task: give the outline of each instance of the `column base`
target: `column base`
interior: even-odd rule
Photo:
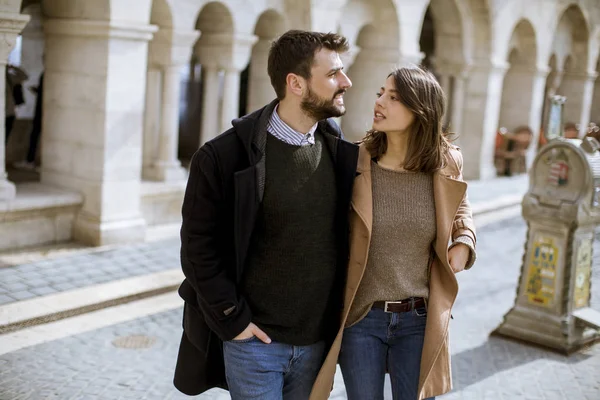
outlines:
[[[92,217],[80,213],[76,218],[73,227],[73,239],[85,244],[95,246],[141,242],[145,240],[145,235],[146,225],[145,221],[141,216],[136,218],[107,222],[102,222]]]
[[[183,168],[179,162],[171,163],[166,163],[158,162],[143,171],[143,178],[147,180],[163,182],[174,182],[183,181],[187,180],[188,175],[187,171]]]
[[[16,196],[16,188],[15,184],[5,179],[4,180],[0,180],[0,201],[9,200],[13,200]]]
[[[565,320],[558,317],[542,316],[535,312],[516,306],[505,315],[503,323],[490,334],[496,336],[501,336],[532,344],[553,350],[563,354],[568,355],[599,340],[600,336],[597,332],[586,327],[577,326],[573,320],[569,319],[573,325],[565,329]]]

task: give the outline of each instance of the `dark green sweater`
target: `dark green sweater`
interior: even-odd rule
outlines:
[[[321,133],[316,133],[315,145],[299,147],[287,144],[268,134],[266,148],[266,178],[263,202],[255,228],[248,264],[242,282],[243,292],[253,313],[253,322],[262,329],[275,341],[293,345],[309,345],[323,339],[327,326],[335,317],[334,311],[340,311],[329,301],[336,273],[336,243],[335,232],[336,190],[334,164]]]

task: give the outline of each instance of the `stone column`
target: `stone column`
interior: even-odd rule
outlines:
[[[248,112],[255,111],[276,98],[275,92],[271,85],[270,79],[267,72],[268,56],[270,45],[270,40],[262,39],[255,44],[253,49],[249,77],[248,104]]]
[[[0,136],[1,140],[0,141],[0,202],[6,201],[14,198],[16,194],[16,189],[14,184],[8,180],[8,179],[5,167],[5,156],[6,152],[5,145],[5,126],[3,122],[0,128],[0,132],[4,132]],[[0,96],[0,115],[5,119],[5,98],[4,94],[6,89],[6,79],[0,79],[0,92],[3,96]],[[0,73],[4,76],[6,69],[6,59],[2,58],[3,62],[0,62]]]
[[[239,104],[240,82],[240,75],[241,71],[234,68],[229,68],[224,70],[224,89],[222,107],[221,109],[220,132],[223,132],[232,127],[232,120],[239,117]]]
[[[580,137],[583,137],[587,132],[587,128],[589,124],[590,120],[591,111],[593,103],[593,99],[595,83],[598,75],[595,71],[588,72],[588,74],[583,87],[583,95],[581,111],[580,128]]]
[[[385,83],[385,78],[392,70],[400,58],[398,50],[394,49],[375,49],[363,48],[357,55],[351,67],[348,71],[348,75],[354,85],[345,95],[346,114],[342,118],[341,124],[344,134],[349,141],[361,140],[372,126],[374,105],[376,100],[375,92]]]
[[[160,181],[176,181],[185,179],[186,174],[178,158],[179,109],[180,93],[180,77],[181,65],[176,65],[172,66],[167,66],[163,69],[162,90],[161,119],[158,152],[158,157],[154,164],[155,178]]]
[[[29,16],[17,14],[7,14],[0,21],[0,76],[4,77],[9,54],[15,46],[16,39],[29,20]],[[0,87],[0,114],[2,122],[0,125],[0,202],[10,200],[14,198],[16,194],[16,189],[14,184],[8,180],[5,168],[5,135],[6,135],[4,123],[5,117],[5,79],[2,77]]]
[[[84,203],[74,222],[73,235],[76,240],[93,245],[130,242],[143,240],[145,236],[145,223],[141,211],[142,134],[148,51],[148,42],[157,28],[147,25],[84,19],[48,19],[43,23],[46,34],[46,63],[44,103],[43,167],[41,173],[41,183],[79,191],[84,195]]]
[[[466,179],[489,179],[497,175],[493,163],[495,137],[498,126],[503,81],[509,64],[498,62],[492,64],[486,60],[482,60],[472,65],[469,76],[464,104],[462,137],[461,144],[464,156],[464,164],[463,171]]]
[[[460,138],[463,132],[463,119],[465,95],[468,76],[468,70],[466,69],[455,75],[454,86],[452,96],[452,114],[450,122],[454,132],[458,133],[459,137],[457,141],[460,145]]]
[[[202,101],[202,116],[200,146],[215,137],[219,134],[219,93],[219,73],[217,66],[206,64],[202,64],[202,88],[203,92]]]
[[[21,58],[21,66],[27,73],[29,77],[27,81],[23,83],[23,87],[37,86],[39,82],[39,78],[44,69],[43,60],[43,56],[45,44],[44,33],[42,27],[42,18],[41,4],[32,4],[26,8],[25,12],[30,15],[31,18],[21,33],[22,37],[21,44],[22,53]],[[36,95],[27,90],[23,90],[25,98],[25,104],[19,107],[17,111],[18,118],[29,119],[33,119],[35,110]]]
[[[156,159],[159,143],[159,135],[161,115],[161,83],[162,75],[160,70],[155,66],[150,66],[147,72],[146,79],[145,112],[144,116],[143,139],[143,164],[142,175],[144,179],[153,180],[155,176],[153,169],[153,165]]]
[[[238,116],[238,106],[240,86],[240,72],[248,66],[253,45],[257,42],[257,37],[252,35],[216,34],[210,34],[202,35],[195,49],[204,68],[206,68],[203,103],[202,139],[201,143],[206,142],[231,126],[231,120]],[[217,69],[225,69],[225,80],[223,98],[223,105],[219,111],[218,98],[218,76]]]
[[[589,86],[588,82],[590,79],[587,73],[565,72],[563,79],[557,94],[562,95],[566,97],[566,101],[564,105],[564,122],[572,122],[578,124],[587,125],[587,121],[584,121],[584,116],[585,100],[588,94],[587,91]],[[586,126],[580,126],[580,127],[584,131]],[[589,113],[586,119],[589,118]]]
[[[444,91],[449,100],[451,99],[451,75],[448,73],[440,73],[439,80],[440,85]]]
[[[147,83],[158,94],[148,93],[146,119],[151,118],[154,124],[149,127],[150,131],[146,131],[144,143],[145,153],[149,153],[150,162],[145,169],[144,177],[150,179],[163,182],[185,180],[186,173],[178,159],[179,127],[179,117],[181,90],[181,71],[189,65],[193,44],[199,37],[199,31],[180,32],[167,28],[162,28],[154,36],[149,49],[149,62],[160,78],[152,77],[152,82]]]
[[[545,88],[547,77],[550,69],[544,65],[538,66],[533,78],[532,87],[531,103],[528,126],[533,130],[533,139],[528,149],[526,163],[528,170],[533,162],[537,151],[537,146],[539,139],[543,109],[545,100]]]

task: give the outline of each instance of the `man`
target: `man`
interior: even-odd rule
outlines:
[[[7,64],[5,72],[5,146],[8,142],[8,140],[13,128],[16,117],[16,107],[24,103],[22,88],[22,83],[28,79],[28,76],[24,70],[12,64]]]
[[[228,388],[233,399],[307,399],[327,351],[339,327],[348,256],[348,213],[359,148],[343,140],[338,126],[328,118],[345,114],[343,95],[352,84],[344,72],[339,55],[348,50],[347,40],[339,35],[290,30],[271,45],[267,69],[278,99],[265,107],[233,122],[233,128],[202,146],[193,157],[183,207],[181,262],[186,278],[178,291],[185,301],[182,338],[174,380],[175,386],[184,393],[194,395],[213,387]]]
[[[34,115],[32,123],[27,154],[25,160],[17,162],[14,166],[17,168],[28,170],[34,170],[37,168],[35,163],[42,127],[43,105],[44,72],[42,72],[39,79],[37,88],[33,86],[29,88],[32,93],[37,95],[36,99]]]

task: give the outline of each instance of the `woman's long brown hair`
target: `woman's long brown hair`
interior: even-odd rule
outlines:
[[[402,67],[394,70],[388,77],[393,76],[394,84],[399,96],[399,101],[414,114],[415,120],[410,129],[407,153],[403,168],[408,171],[421,172],[434,172],[446,166],[446,159],[449,147],[449,143],[443,131],[442,125],[446,107],[446,99],[443,91],[433,74],[418,67]],[[370,130],[362,141],[373,158],[378,159],[387,152],[387,137],[385,132]]]

